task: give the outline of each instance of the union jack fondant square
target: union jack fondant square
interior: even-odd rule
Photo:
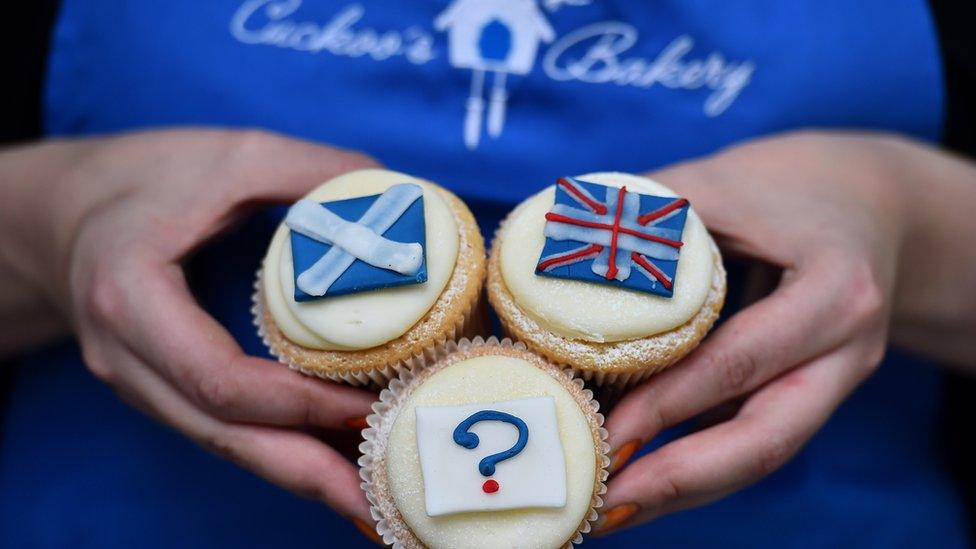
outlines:
[[[422,190],[415,184],[394,185],[383,194],[322,203],[303,200],[291,208],[284,223],[289,226],[295,282],[294,300],[304,302],[329,297],[426,282],[426,231]]]
[[[558,181],[553,209],[546,215],[545,234],[546,240],[536,271],[538,275],[604,284],[672,298],[683,232],[689,208],[688,200],[681,198],[652,196],[566,177]]]

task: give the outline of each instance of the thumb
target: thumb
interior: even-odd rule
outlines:
[[[705,160],[694,160],[678,163],[643,175],[664,185],[672,190],[678,195],[689,200],[693,209],[711,230],[719,230],[728,229],[735,226],[735,215],[730,206],[732,202],[727,194],[727,186],[722,183],[721,174],[709,169]]]
[[[323,182],[348,172],[361,169],[379,167],[378,162],[366,154],[261,131],[247,133],[240,137],[243,141],[238,154],[245,155],[245,161],[239,164],[241,201],[278,202],[293,202]]]
[[[748,177],[737,175],[712,157],[704,159],[682,162],[644,175],[666,186],[690,202],[692,211],[698,216],[723,250],[731,253],[760,259],[775,264],[783,264],[789,256],[789,246],[785,246],[774,219],[763,207],[762,195],[747,181]]]
[[[257,206],[293,202],[323,182],[350,171],[378,166],[373,159],[363,154],[262,131],[207,130],[203,131],[172,131],[155,138],[179,141],[181,155],[170,162],[194,162],[189,172],[176,179],[177,189],[170,185],[154,185],[148,191],[148,201],[153,205],[154,215],[164,211],[168,236],[160,242],[160,253],[169,258],[182,257],[201,243],[225,230]],[[147,211],[128,208],[132,226],[139,226]],[[154,145],[161,149],[172,145],[165,141]],[[199,150],[197,155],[187,155],[186,150]]]

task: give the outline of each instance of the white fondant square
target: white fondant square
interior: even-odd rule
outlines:
[[[550,396],[498,402],[457,406],[419,407],[415,409],[418,448],[424,483],[427,515],[435,516],[461,512],[513,509],[536,507],[563,507],[566,503],[566,482],[565,459],[559,435],[554,399]],[[471,426],[469,430],[480,438],[477,448],[468,449],[455,442],[453,435],[456,427],[473,414],[484,410],[493,410],[513,415],[523,420],[528,428],[528,440],[523,450],[511,458],[497,463],[495,473],[490,477],[482,476],[478,465],[484,457],[512,448],[518,439],[518,427],[499,421],[481,421]],[[494,479],[500,487],[496,493],[485,493],[482,487],[489,478]]]

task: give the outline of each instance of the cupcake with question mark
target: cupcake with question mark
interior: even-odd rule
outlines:
[[[510,340],[478,339],[449,344],[431,361],[421,358],[383,391],[365,430],[360,462],[363,485],[383,542],[398,547],[562,547],[581,542],[601,505],[608,465],[606,435],[596,401],[578,378]]]

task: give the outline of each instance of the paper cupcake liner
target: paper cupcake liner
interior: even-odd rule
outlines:
[[[584,370],[579,370],[573,369],[587,382],[603,388],[607,388],[609,391],[622,390],[640,383],[649,378],[660,370],[648,370],[632,372],[623,372],[619,373]],[[560,365],[569,368],[571,367],[567,365]]]
[[[605,397],[617,398],[629,388],[637,385],[668,367],[628,372],[613,372],[597,371],[579,368],[565,362],[553,360],[547,357],[547,361],[578,376],[598,394],[598,400],[606,406]],[[524,346],[530,351],[538,353],[539,351],[532,348],[505,327],[503,322],[501,330],[505,338]]]
[[[479,336],[484,330],[486,325],[486,305],[481,296],[483,292],[479,291],[476,298],[468,305],[468,309],[455,324],[443,332],[433,345],[410,357],[379,364],[373,367],[347,371],[329,370],[327,364],[323,364],[323,369],[309,368],[294,361],[279,349],[270,335],[265,322],[262,269],[256,271],[251,311],[253,322],[264,345],[277,360],[291,369],[306,375],[360,387],[369,386],[383,388],[403,370],[411,367],[417,359],[428,360],[435,356],[440,356],[440,350],[446,344],[462,338]]]
[[[362,431],[364,442],[358,447],[362,455],[359,459],[361,485],[371,506],[370,513],[376,524],[376,531],[385,543],[397,549],[423,548],[424,544],[413,534],[400,515],[388,487],[385,458],[387,442],[394,423],[407,399],[414,389],[432,374],[455,362],[446,360],[456,353],[476,348],[493,347],[530,352],[524,344],[513,342],[509,339],[498,340],[494,335],[486,340],[479,336],[471,340],[465,338],[456,342],[450,341],[422,357],[414,357],[403,371],[380,393],[378,401],[372,405],[373,413],[366,418],[369,427]],[[603,426],[604,416],[599,413],[600,404],[593,397],[593,393],[585,387],[583,381],[568,371],[538,357],[552,367],[550,373],[574,388],[570,392],[581,407],[591,409],[594,415],[591,425],[595,442],[599,450],[598,467],[590,509],[573,535],[563,546],[568,547],[582,542],[584,534],[589,533],[598,516],[598,509],[602,507],[610,461],[609,454],[608,433]]]

